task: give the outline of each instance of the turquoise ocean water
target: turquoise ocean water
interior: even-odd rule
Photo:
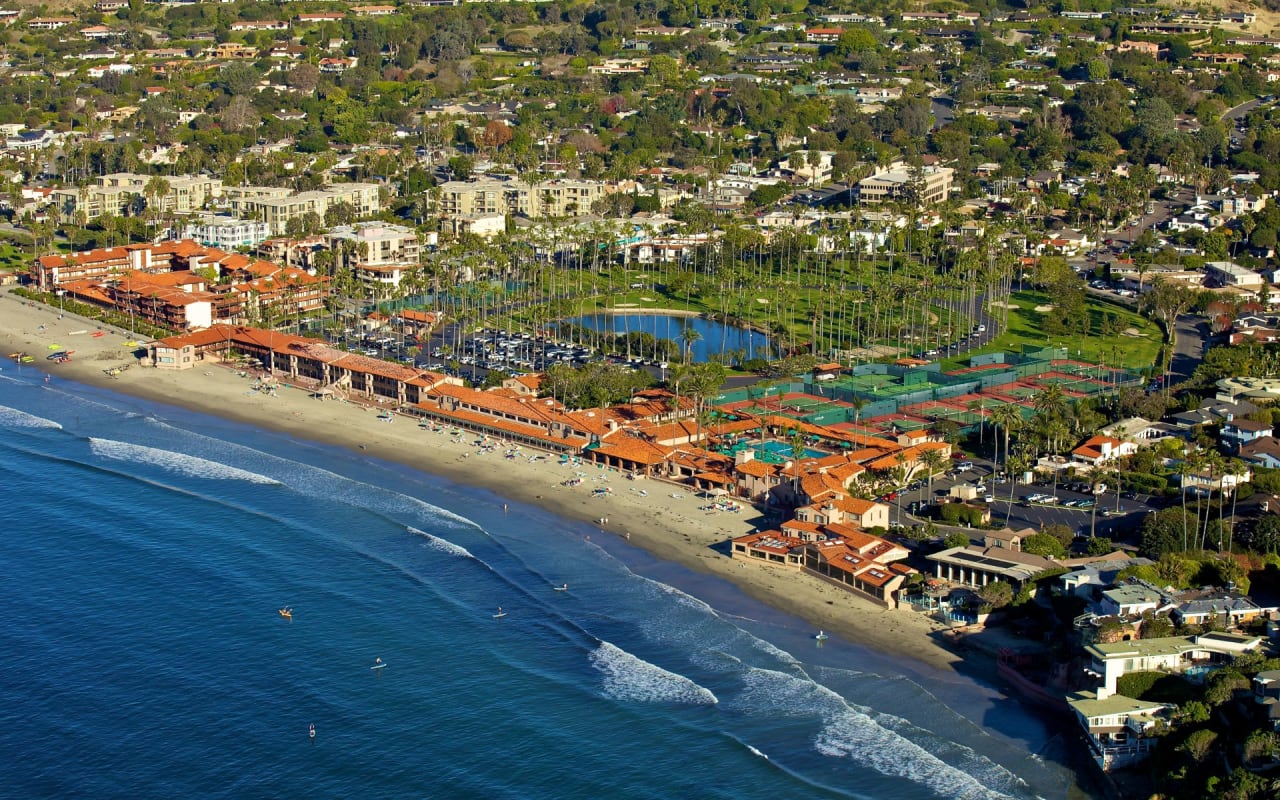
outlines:
[[[1016,701],[971,680],[830,639],[820,648],[803,622],[747,599],[731,585],[686,571],[539,509],[372,458],[56,379],[47,386],[35,370],[6,365],[0,376],[0,654],[0,797],[9,798],[728,798],[1054,798],[1063,796],[1069,773],[1037,755],[1056,734]]]

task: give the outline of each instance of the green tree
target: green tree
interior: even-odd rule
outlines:
[[[1037,533],[1026,537],[1022,543],[1022,550],[1028,553],[1049,558],[1062,559],[1066,554],[1066,550],[1061,542],[1053,536],[1041,533]]]
[[[978,594],[984,602],[994,609],[1002,608],[1010,604],[1014,598],[1013,586],[1004,581],[997,580],[987,584],[978,590]]]

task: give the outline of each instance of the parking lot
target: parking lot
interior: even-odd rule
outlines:
[[[421,339],[413,335],[396,332],[363,333],[350,329],[322,334],[333,345],[367,356],[481,380],[493,369],[510,375],[543,372],[555,364],[566,364],[579,367],[603,357],[598,351],[589,347],[559,341],[554,338],[487,329],[468,336],[459,343],[449,328]],[[668,364],[635,359],[611,358],[639,369],[648,369],[656,374]]]
[[[1146,514],[1155,509],[1150,497],[1123,492],[1118,497],[1114,487],[1096,497],[1096,512],[1086,504],[1095,500],[1086,483],[1068,481],[1054,486],[1051,481],[1011,485],[1009,481],[993,478],[991,464],[974,459],[972,469],[958,472],[954,470],[934,478],[932,498],[925,479],[918,479],[891,501],[891,520],[908,525],[934,518],[912,513],[913,504],[927,505],[932,501],[945,501],[954,485],[981,487],[982,501],[990,507],[993,524],[1001,526],[1007,525],[1015,530],[1030,527],[1039,530],[1048,525],[1061,524],[1071,528],[1077,535],[1088,536],[1092,518],[1095,535],[1137,544],[1137,532]]]

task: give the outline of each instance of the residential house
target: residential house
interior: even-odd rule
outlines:
[[[830,44],[837,43],[844,31],[840,28],[827,28],[819,27],[806,30],[805,35],[806,41],[811,43]]]
[[[1268,728],[1273,731],[1280,731],[1280,670],[1265,670],[1257,673],[1252,680],[1252,685],[1255,702],[1263,708]]]
[[[1280,441],[1273,436],[1267,436],[1255,439],[1239,448],[1238,455],[1242,460],[1249,464],[1270,469],[1280,468]]]
[[[1132,672],[1167,672],[1180,673],[1195,665],[1229,662],[1237,654],[1258,648],[1262,642],[1262,637],[1216,632],[1190,636],[1181,636],[1089,644],[1084,649],[1092,659],[1091,671],[1103,681],[1097,693],[1100,698],[1115,695],[1118,678]]]
[[[1221,426],[1219,439],[1229,451],[1234,453],[1239,451],[1241,447],[1257,440],[1271,437],[1273,433],[1273,427],[1269,424],[1254,421],[1247,419],[1232,419]]]
[[[1102,591],[1100,605],[1100,613],[1104,616],[1113,616],[1130,618],[1139,617],[1146,611],[1158,611],[1169,603],[1161,591],[1145,583],[1136,581]]]
[[[1204,268],[1206,275],[1206,286],[1213,287],[1233,287],[1249,289],[1258,289],[1264,284],[1263,276],[1254,271],[1230,261],[1213,261],[1205,263]]]
[[[1174,621],[1181,625],[1200,625],[1216,623],[1229,627],[1235,627],[1264,617],[1276,610],[1276,606],[1262,607],[1249,597],[1233,592],[1213,588],[1182,593],[1177,600],[1171,615]]]
[[[1150,735],[1167,716],[1172,707],[1162,703],[1139,700],[1121,695],[1084,691],[1068,696],[1068,704],[1084,730],[1094,760],[1104,772],[1129,766],[1146,758],[1160,739]]]
[[[980,547],[972,545],[951,548],[929,555],[928,559],[935,563],[935,577],[951,583],[974,588],[980,588],[992,582],[1003,581],[1018,589],[1040,573],[1060,566],[1056,561],[1009,548],[997,543]]]
[[[1072,456],[1075,461],[1093,467],[1103,466],[1116,460],[1136,453],[1137,447],[1133,442],[1119,439],[1104,435],[1094,435],[1072,450]]]

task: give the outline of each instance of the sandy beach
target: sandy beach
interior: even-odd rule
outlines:
[[[654,480],[629,480],[623,475],[591,465],[562,464],[559,457],[490,440],[484,443],[478,434],[420,429],[415,418],[397,415],[390,422],[380,419],[378,410],[334,399],[320,400],[305,390],[282,386],[272,393],[252,389],[257,377],[216,364],[203,364],[186,371],[163,371],[137,366],[130,332],[104,327],[105,335],[94,338],[98,324],[6,293],[0,293],[0,346],[5,354],[28,351],[35,361],[24,366],[6,358],[3,370],[34,369],[48,373],[50,380],[73,380],[286,433],[297,438],[323,441],[493,491],[517,501],[538,505],[564,516],[596,524],[604,535],[621,537],[656,556],[733,582],[754,598],[802,618],[813,627],[890,654],[908,657],[941,668],[954,667],[960,658],[939,643],[941,624],[913,610],[886,610],[805,574],[732,560],[726,554],[725,540],[752,531],[755,514],[749,506],[738,514],[701,509],[708,503],[685,487]],[[73,352],[70,362],[57,363],[45,359],[55,345]],[[112,377],[105,370],[127,364],[130,368]],[[609,488],[607,496],[593,497],[593,489]],[[583,479],[577,487],[562,485],[577,476]]]

